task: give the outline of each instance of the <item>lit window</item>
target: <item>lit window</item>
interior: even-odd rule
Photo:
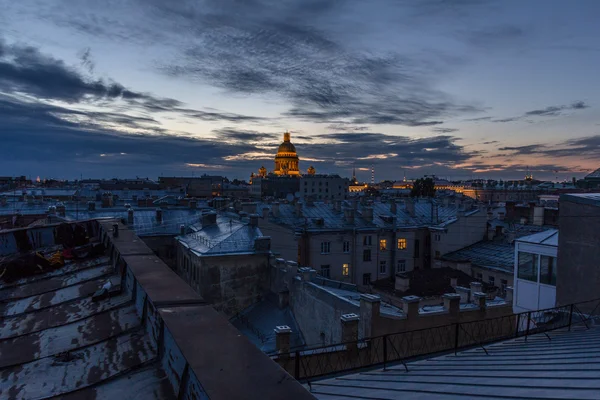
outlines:
[[[387,240],[385,239],[381,239],[379,242],[379,247],[380,251],[386,251],[387,249]]]
[[[349,274],[349,264],[346,263],[342,265],[342,275],[344,276],[348,276]]]
[[[325,278],[330,278],[330,265],[321,265],[321,270],[320,275],[324,277]]]
[[[398,260],[397,267],[397,272],[405,272],[406,270],[406,264],[405,260]]]
[[[379,269],[380,274],[386,274],[387,264],[385,260],[381,260],[380,262]]]
[[[349,253],[350,251],[350,242],[348,241],[344,241],[343,244],[343,252],[345,253]]]
[[[407,247],[407,242],[405,238],[399,238],[397,242],[397,248],[400,250],[405,250]]]
[[[330,248],[331,242],[321,242],[321,254],[329,254],[330,252]]]

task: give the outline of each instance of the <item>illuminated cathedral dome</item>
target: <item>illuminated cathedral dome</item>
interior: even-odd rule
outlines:
[[[300,175],[299,166],[299,159],[294,145],[290,141],[290,133],[285,131],[284,136],[283,143],[279,146],[277,154],[275,158],[275,166],[274,173],[277,175],[293,175],[297,176]]]

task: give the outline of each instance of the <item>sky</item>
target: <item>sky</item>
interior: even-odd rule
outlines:
[[[411,178],[432,174],[450,179],[486,178],[521,179],[527,170],[539,179],[560,180],[583,176],[600,167],[600,41],[600,2],[593,0],[409,0],[220,0],[216,1],[168,0],[0,0],[0,175],[23,175],[63,179],[107,177],[147,177],[212,174],[244,179],[263,165],[270,170],[284,131],[290,130],[304,172],[312,164],[318,172],[351,176],[354,167],[360,180],[369,180],[373,166],[377,180]]]

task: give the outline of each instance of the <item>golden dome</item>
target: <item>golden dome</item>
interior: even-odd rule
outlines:
[[[285,131],[283,141],[280,145],[275,159],[275,166],[274,173],[277,175],[300,175],[299,166],[299,159],[297,155],[295,146],[290,142],[290,133]]]

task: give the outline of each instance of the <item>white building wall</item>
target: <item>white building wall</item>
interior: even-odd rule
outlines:
[[[513,307],[515,313],[527,311],[531,311],[555,307],[556,303],[556,286],[547,284],[540,283],[540,264],[542,255],[555,258],[554,268],[557,268],[557,256],[558,250],[557,246],[540,245],[536,244],[519,242],[517,241],[515,245],[515,255]],[[537,255],[537,282],[535,282],[519,278],[519,252],[531,253]]]

